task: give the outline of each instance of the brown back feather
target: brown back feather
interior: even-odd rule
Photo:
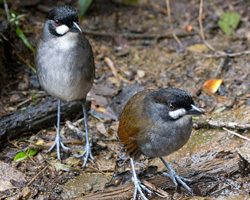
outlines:
[[[139,92],[130,99],[126,105],[119,121],[118,136],[121,141],[124,145],[124,149],[126,149],[128,154],[133,158],[136,160],[139,158],[142,153],[138,145],[137,140],[138,135],[139,135],[145,131],[145,126],[147,117],[145,116],[141,117],[143,114],[142,110],[144,109],[143,106],[143,100],[149,91],[150,90],[147,90]]]

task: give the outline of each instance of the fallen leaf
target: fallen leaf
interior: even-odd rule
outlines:
[[[207,93],[209,94],[211,93],[213,94],[217,92],[220,86],[223,82],[223,80],[221,79],[212,79],[207,81],[206,81],[203,86],[203,90]]]
[[[196,45],[192,45],[188,47],[187,46],[187,50],[192,51],[190,52],[201,53],[208,51],[209,50],[208,47],[203,44],[194,44]]]
[[[235,30],[237,27],[240,21],[241,16],[237,13],[233,11],[234,12],[228,12],[223,14],[218,22],[218,24],[219,26],[226,35],[230,35],[232,34],[232,30]]]
[[[9,189],[16,188],[16,187],[12,185],[10,181],[12,180],[19,181],[26,181],[25,178],[24,174],[16,170],[8,164],[1,161],[0,162],[0,191],[4,191]]]
[[[103,122],[98,122],[96,125],[97,130],[103,135],[106,137],[108,137],[108,135],[105,127]]]

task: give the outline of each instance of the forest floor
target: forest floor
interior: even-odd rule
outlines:
[[[86,15],[79,24],[92,46],[95,57],[96,77],[93,87],[88,96],[91,103],[88,120],[89,130],[93,144],[94,161],[89,161],[85,168],[81,168],[82,160],[75,157],[84,147],[75,131],[84,129],[81,109],[74,118],[61,120],[61,132],[65,141],[71,141],[66,144],[70,148],[70,152],[63,152],[61,163],[57,160],[55,151],[46,154],[46,150],[56,136],[56,124],[36,131],[21,133],[5,142],[0,149],[0,199],[114,199],[130,199],[133,195],[133,187],[128,159],[117,136],[118,118],[127,100],[135,93],[143,88],[177,87],[185,90],[191,94],[197,106],[207,113],[199,119],[195,119],[193,132],[187,144],[180,150],[166,157],[178,174],[193,180],[189,185],[196,193],[191,194],[181,187],[175,188],[172,181],[161,175],[165,168],[158,158],[150,159],[142,156],[136,164],[136,169],[143,183],[148,185],[154,192],[147,197],[151,199],[160,199],[152,185],[158,187],[157,192],[169,199],[250,199],[250,169],[249,140],[238,137],[227,131],[230,130],[249,138],[250,128],[250,57],[248,52],[250,45],[250,4],[244,0],[214,1],[205,1],[203,7],[202,22],[206,40],[214,49],[210,48],[203,42],[199,24],[199,12],[200,0],[183,0],[171,1],[172,25],[184,48],[179,45],[172,35],[165,0],[148,1],[140,0],[135,3],[126,3],[126,1],[114,1],[96,0],[91,5]],[[1,28],[0,42],[4,45],[0,48],[0,71],[1,77],[0,116],[5,116],[11,113],[25,110],[33,106],[38,106],[49,97],[41,88],[35,74],[28,65],[34,66],[34,55],[22,42],[13,28],[3,33]],[[10,10],[20,14],[26,14],[19,21],[21,27],[33,47],[38,44],[46,14],[54,5],[63,5],[62,1],[44,1],[14,0],[8,3]],[[240,23],[229,37],[217,25],[222,13],[233,11],[241,16]],[[13,160],[20,151],[28,151],[28,147],[32,149],[38,148],[36,155],[18,162]],[[204,87],[204,83],[212,79],[221,79],[223,82],[215,93]],[[67,0],[65,4],[78,8],[77,0]],[[0,21],[6,21],[5,15],[0,15]],[[39,141],[42,147],[34,146]],[[1,12],[6,13],[2,5]]]

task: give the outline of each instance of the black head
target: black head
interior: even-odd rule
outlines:
[[[176,88],[162,88],[164,89],[157,90],[153,92],[152,91],[152,96],[155,103],[159,104],[159,108],[161,108],[160,112],[159,112],[161,116],[159,117],[165,118],[169,120],[176,120],[186,115],[198,115],[203,114],[203,111],[202,111],[194,105],[194,102],[191,96],[186,91]]]
[[[81,32],[81,30],[78,24],[78,15],[77,11],[73,8],[68,6],[58,6],[49,11],[46,18],[50,22],[49,26],[49,30],[53,35],[60,36],[64,35],[68,32],[70,31],[73,32]]]

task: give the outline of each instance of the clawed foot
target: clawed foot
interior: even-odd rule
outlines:
[[[85,149],[83,153],[81,155],[75,156],[78,158],[84,157],[84,162],[82,166],[83,167],[85,167],[87,162],[89,158],[93,160],[94,160],[94,158],[91,151],[91,146],[93,146],[89,143],[86,143]]]
[[[175,186],[176,188],[178,185],[177,181],[178,182],[187,190],[192,193],[193,192],[191,188],[187,186],[188,185],[184,182],[192,182],[192,180],[184,178],[176,174],[176,173],[171,167],[170,170],[169,174],[164,172],[163,175],[168,177],[172,179]]]
[[[137,195],[138,190],[141,196],[144,200],[148,200],[144,193],[143,192],[144,189],[147,193],[152,194],[152,193],[147,187],[143,185],[137,177],[132,177],[132,180],[134,184],[135,188],[133,198],[135,200]]]
[[[59,161],[61,161],[60,152],[60,147],[61,147],[65,150],[67,151],[71,148],[66,147],[61,140],[60,134],[59,136],[58,133],[55,139],[55,142],[54,143],[47,152],[49,152],[53,150],[56,145],[57,149],[57,157]]]
[[[189,188],[185,182],[192,182],[192,180],[184,178],[176,174],[176,173],[167,163],[164,159],[163,157],[160,157],[161,160],[167,168],[169,172],[169,174],[167,173],[163,173],[163,175],[168,177],[172,179],[174,184],[176,188],[178,187],[178,183],[176,182],[179,182],[185,189],[191,193],[193,193],[193,191],[190,187]]]

